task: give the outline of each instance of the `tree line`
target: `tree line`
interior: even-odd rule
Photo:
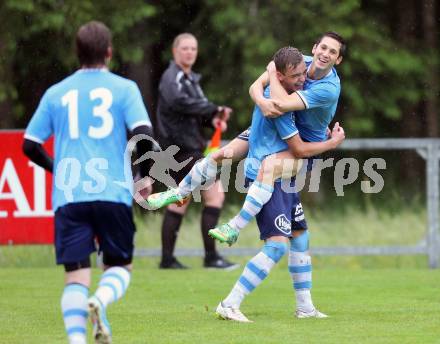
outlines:
[[[330,30],[337,31],[345,37],[348,43],[348,53],[338,70],[342,83],[342,92],[336,117],[343,124],[349,137],[439,137],[439,30],[440,6],[433,0],[368,0],[344,0],[336,3],[323,0],[270,1],[256,0],[233,2],[226,0],[191,0],[181,1],[163,0],[91,1],[85,0],[3,0],[0,4],[0,128],[24,128],[46,88],[66,76],[78,67],[73,48],[74,35],[81,24],[92,19],[104,21],[113,31],[114,55],[112,70],[138,82],[148,109],[154,122],[158,81],[171,56],[171,43],[176,34],[187,31],[193,33],[199,39],[199,58],[194,70],[203,74],[202,84],[209,99],[232,107],[236,111],[231,120],[229,133],[231,137],[250,123],[252,105],[247,88],[262,71],[276,50],[287,45],[298,47],[305,54],[310,54],[315,39],[320,33]]]

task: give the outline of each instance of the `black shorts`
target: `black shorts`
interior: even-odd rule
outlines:
[[[55,213],[55,238],[56,258],[57,264],[64,264],[75,263],[87,259],[92,252],[96,251],[95,237],[99,244],[99,251],[104,253],[104,264],[108,261],[120,261],[122,266],[131,263],[134,247],[134,239],[135,227],[132,214],[132,208],[122,203],[102,201],[94,201],[92,202],[85,202],[71,203],[58,208]]]
[[[274,190],[270,199],[263,207],[256,216],[256,220],[260,233],[260,240],[265,240],[273,236],[284,236],[290,238],[293,230],[304,230],[308,228],[298,193],[294,191],[294,177],[290,180],[278,181],[274,183]],[[246,184],[249,185],[253,181],[246,177]]]
[[[192,158],[191,159],[188,164],[181,169],[182,170],[176,171],[170,170],[170,175],[178,185],[183,179],[190,171],[195,164],[195,163],[204,158],[204,157],[203,153],[198,151],[186,152],[184,152],[180,151],[175,154],[174,158],[180,163],[188,159],[188,158]]]

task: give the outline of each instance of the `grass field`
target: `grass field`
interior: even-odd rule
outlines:
[[[357,207],[355,203],[348,203],[347,206],[334,208],[331,212],[328,206],[323,210],[310,207],[306,208],[306,215],[310,231],[312,247],[323,246],[333,246],[356,245],[360,246],[377,245],[414,245],[425,239],[426,229],[426,212],[422,205],[413,206],[396,210],[369,206],[362,208]],[[52,246],[0,246],[0,267],[49,267],[54,265],[54,251]],[[162,212],[155,212],[136,211],[135,220],[137,228],[136,241],[136,248],[160,248],[160,243]],[[177,248],[199,248],[203,247],[200,232],[200,211],[196,204],[184,218],[177,243]],[[398,257],[391,259],[376,258],[359,260],[347,257],[342,260],[344,266],[355,267],[419,267],[427,267],[427,259],[409,257]],[[248,227],[241,232],[240,237],[234,247],[260,247],[261,243],[258,239],[258,230],[254,220]],[[222,212],[221,221],[226,221],[240,209],[236,206],[229,206]],[[333,260],[333,257],[327,257],[326,261]],[[153,258],[157,264],[159,258]],[[198,260],[195,266],[201,266]],[[338,258],[338,264],[342,261]]]
[[[157,269],[158,258],[136,258],[132,284],[126,297],[108,310],[114,333],[114,343],[130,344],[135,343],[294,343],[440,343],[440,270],[427,270],[427,258],[422,256],[370,257],[339,257],[317,256],[314,260],[314,300],[319,309],[331,316],[327,319],[308,319],[298,320],[293,317],[294,297],[285,259],[259,288],[245,300],[242,310],[255,324],[239,324],[217,320],[213,312],[219,301],[225,297],[242,270],[228,272],[201,269],[202,262],[200,258],[181,257],[182,261],[193,268],[187,271],[162,271]],[[63,269],[54,267],[53,247],[49,246],[13,246],[0,248],[0,344],[66,343],[59,304],[63,286]],[[321,211],[317,208],[307,215],[312,235],[312,246],[348,245],[396,245],[415,244],[424,238],[426,230],[425,212],[422,206],[395,210],[367,206],[361,209],[350,205],[330,211]],[[138,229],[136,247],[160,247],[161,213],[137,213],[136,220]],[[177,247],[188,248],[202,247],[199,231],[200,213],[196,209],[185,217]],[[262,244],[257,239],[257,230],[254,222],[240,236],[237,247],[256,247]],[[221,216],[224,221],[237,209],[229,206]],[[249,257],[229,257],[243,266]],[[96,286],[99,272],[94,270],[94,282]]]
[[[217,304],[228,292],[241,270],[231,272],[213,271],[196,268],[186,271],[161,271],[155,268],[151,260],[144,260],[135,270],[129,292],[121,302],[110,307],[108,315],[114,331],[114,343],[336,343],[440,343],[440,301],[439,294],[440,272],[424,269],[361,269],[317,268],[314,274],[314,299],[319,308],[331,316],[327,319],[297,319],[293,317],[294,299],[286,264],[280,264],[260,287],[245,300],[241,310],[256,323],[250,324],[238,324],[216,319],[213,312]],[[0,343],[11,344],[66,343],[59,306],[62,284],[61,269],[51,268],[0,268]],[[99,273],[95,270],[95,281]]]

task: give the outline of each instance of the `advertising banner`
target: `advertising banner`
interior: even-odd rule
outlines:
[[[22,152],[24,130],[0,130],[0,137],[1,146],[0,151],[0,245],[11,244],[48,244],[53,243],[53,213],[51,209],[51,197],[52,175],[30,161]],[[51,138],[44,146],[51,156],[53,156],[53,139]]]

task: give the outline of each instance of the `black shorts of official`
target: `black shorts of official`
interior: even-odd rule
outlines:
[[[135,226],[133,221],[132,208],[122,203],[102,201],[93,201],[91,202],[85,202],[71,203],[58,208],[55,213],[55,237],[56,259],[57,264],[70,264],[83,261],[89,258],[90,254],[96,251],[95,237],[99,244],[99,251],[103,253],[103,261],[105,265],[126,265],[131,263],[133,255]]]
[[[195,164],[195,163],[204,158],[204,157],[203,153],[199,151],[185,152],[180,151],[175,154],[174,158],[180,163],[188,159],[188,158],[192,158],[191,159],[187,165],[181,169],[182,170],[176,171],[170,170],[170,175],[178,185],[182,179],[187,175]]]

